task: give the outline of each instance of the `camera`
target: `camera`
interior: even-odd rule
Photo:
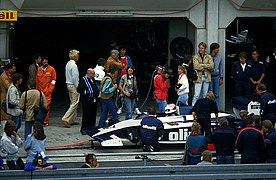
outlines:
[[[134,99],[138,98],[138,94],[137,94],[133,92],[132,93],[131,92],[129,97],[130,99]]]
[[[183,85],[181,84],[176,84],[175,87],[177,89],[178,89]]]

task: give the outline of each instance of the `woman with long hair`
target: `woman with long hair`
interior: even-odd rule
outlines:
[[[44,134],[44,130],[43,126],[40,122],[36,121],[35,120],[32,130],[32,134],[29,134],[25,142],[24,148],[27,153],[27,158],[26,162],[32,162],[35,157],[36,154],[40,152],[44,152],[45,150],[45,143],[46,135]]]
[[[129,66],[126,70],[127,74],[126,74],[122,76],[119,84],[119,88],[122,93],[124,96],[124,102],[126,109],[126,115],[125,119],[131,119],[132,117],[132,111],[134,108],[135,101],[137,97],[138,91],[136,78],[134,74],[134,68],[133,66]]]
[[[8,120],[5,125],[4,132],[1,140],[3,151],[7,154],[6,159],[7,164],[10,170],[15,170],[24,169],[24,164],[22,160],[19,156],[19,149],[23,143],[23,142],[16,132],[16,125],[14,121]]]

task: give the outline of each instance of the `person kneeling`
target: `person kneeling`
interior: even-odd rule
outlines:
[[[158,141],[163,135],[164,128],[163,124],[156,116],[156,109],[153,107],[149,107],[148,110],[148,116],[142,119],[141,124],[140,132],[141,136],[141,139],[143,147],[143,151],[146,152],[158,151],[160,150],[160,146],[158,142]]]

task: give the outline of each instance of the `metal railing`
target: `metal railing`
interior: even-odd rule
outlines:
[[[145,166],[127,167],[117,167],[88,169],[78,168],[51,170],[39,171],[41,170],[31,171],[19,171],[21,170],[13,171],[5,170],[0,172],[1,179],[62,179],[66,180],[77,179],[159,179],[202,179],[206,180],[227,179],[276,179],[276,164],[233,164],[231,165],[224,165],[202,166],[191,165],[187,166],[151,166],[143,167]]]

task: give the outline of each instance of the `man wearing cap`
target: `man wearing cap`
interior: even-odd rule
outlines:
[[[37,169],[42,170],[57,169],[57,168],[56,164],[50,163],[47,162],[48,158],[49,159],[45,154],[44,152],[40,152],[35,155],[35,160],[34,158],[33,162],[28,162],[25,166],[24,170],[27,171],[32,171]]]
[[[117,70],[114,75],[113,81],[114,79],[114,83],[116,83],[118,79],[118,71],[123,66],[121,61],[119,59],[119,51],[115,49],[113,49],[112,51],[111,49],[110,56],[107,60],[105,68],[106,68],[106,72],[109,72],[109,69],[111,64],[115,64],[116,65],[118,70]]]

